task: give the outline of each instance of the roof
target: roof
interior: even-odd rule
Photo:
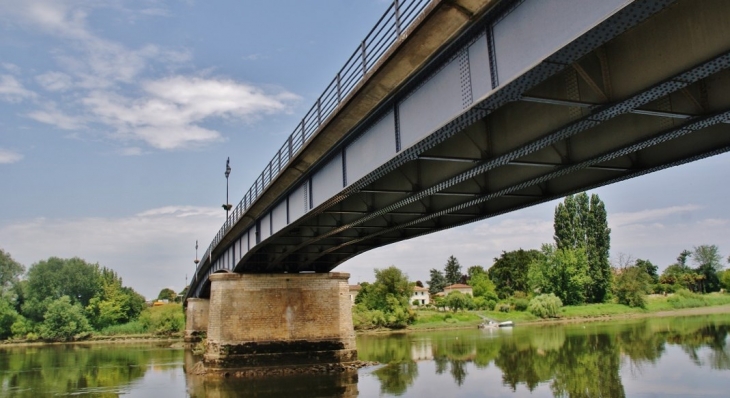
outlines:
[[[468,285],[462,284],[452,284],[454,285],[447,286],[443,289],[471,289],[472,287]]]
[[[428,289],[423,287],[415,286],[413,287],[414,291],[428,291]]]
[[[357,285],[349,285],[349,290],[352,291],[361,290],[361,286],[359,284]]]

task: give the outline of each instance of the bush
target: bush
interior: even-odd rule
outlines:
[[[634,266],[624,268],[620,274],[615,278],[614,289],[614,293],[619,304],[623,304],[632,307],[646,308],[646,300],[645,296],[651,283],[651,279],[647,273],[642,269]]]
[[[527,310],[529,303],[529,301],[525,298],[518,298],[514,300],[514,307],[515,311],[523,311]]]
[[[511,309],[511,305],[505,303],[501,303],[497,305],[496,309],[500,312],[508,313]]]
[[[543,294],[534,298],[529,302],[528,311],[534,315],[543,318],[548,318],[557,317],[559,311],[562,306],[562,301],[558,297],[551,293],[549,294]]]
[[[495,308],[497,304],[498,303],[494,300],[487,300],[486,309],[490,311],[493,311]]]
[[[139,321],[147,332],[159,335],[170,335],[182,332],[184,328],[185,324],[184,314],[180,304],[168,304],[160,306],[148,308],[141,313]]]
[[[49,305],[44,317],[44,321],[40,326],[40,337],[45,340],[56,341],[67,341],[87,336],[91,332],[91,327],[84,314],[82,307],[78,304],[72,306],[71,299],[67,296],[63,296]]]
[[[108,326],[100,331],[100,334],[109,336],[120,335],[127,335],[144,334],[148,332],[143,323],[139,320],[135,320],[124,324]]]

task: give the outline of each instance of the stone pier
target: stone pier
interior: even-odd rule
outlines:
[[[204,361],[207,370],[243,370],[260,367],[295,367],[353,362],[357,360],[357,356],[348,285],[349,273],[295,274],[246,274],[222,273],[210,275],[211,288],[206,350]]]
[[[208,329],[209,309],[209,299],[189,298],[187,301],[186,315],[185,336],[184,338],[186,343],[195,343],[200,341],[202,337],[206,334]]]

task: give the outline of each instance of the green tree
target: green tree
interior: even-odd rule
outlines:
[[[448,284],[446,279],[443,273],[439,270],[435,269],[430,269],[430,280],[426,282],[429,286],[429,293],[433,295],[437,293],[442,292]]]
[[[498,298],[496,293],[496,289],[494,284],[489,277],[487,273],[482,270],[481,272],[473,272],[471,276],[468,281],[468,285],[472,287],[473,295],[475,297],[482,297],[488,300],[491,299],[496,301]]]
[[[415,321],[415,313],[411,310],[409,301],[413,291],[413,285],[408,281],[408,277],[398,267],[392,266],[385,269],[375,269],[375,282],[371,284],[363,283],[356,299],[356,312],[371,312],[367,314],[360,314],[355,316],[382,317],[382,321],[370,319],[377,326],[383,326],[395,328],[402,328]]]
[[[17,284],[25,269],[23,265],[13,259],[9,253],[0,248],[0,295],[5,296]]]
[[[632,307],[646,308],[646,302],[645,296],[652,281],[650,276],[641,266],[631,266],[621,269],[621,270],[615,281],[614,293],[619,304],[623,304]]]
[[[495,285],[497,293],[500,298],[505,298],[511,296],[517,291],[526,292],[529,290],[528,272],[529,266],[532,262],[538,260],[542,255],[540,251],[536,250],[527,250],[519,249],[519,250],[507,252],[503,251],[499,258],[495,258],[492,267],[489,267],[488,274],[490,278]]]
[[[563,203],[558,204],[555,210],[554,221],[554,238],[557,249],[581,249],[585,251],[588,262],[588,275],[590,279],[586,287],[585,297],[588,302],[604,302],[608,297],[610,292],[612,275],[609,259],[610,241],[610,230],[607,223],[607,215],[604,204],[595,193],[590,197],[584,192],[579,194],[567,196]]]
[[[730,269],[729,269],[719,273],[718,277],[719,277],[721,283],[726,290],[726,291],[730,291]]]
[[[176,294],[173,289],[167,288],[163,288],[159,293],[157,299],[160,300],[168,300],[172,302],[175,300]]]
[[[10,303],[6,300],[0,298],[0,339],[7,339],[13,335],[12,329],[12,325],[18,320],[19,315]]]
[[[52,257],[47,260],[32,265],[28,271],[27,280],[24,291],[25,299],[22,309],[23,314],[35,322],[42,322],[45,311],[50,303],[64,296],[68,296],[72,303],[80,303],[82,307],[86,307],[94,296],[98,295],[102,288],[101,273],[98,264],[90,264],[79,258],[63,259]]]
[[[460,282],[462,278],[461,267],[457,259],[452,255],[448,259],[444,269],[444,273],[446,280],[449,285],[456,284]]]
[[[564,304],[569,305],[581,304],[585,302],[586,288],[590,281],[588,274],[588,264],[586,254],[583,248],[573,249],[558,249],[553,245],[545,244],[542,249],[543,256],[530,265],[528,276],[532,290],[537,293],[542,294],[552,293],[559,297]]]
[[[643,270],[650,278],[652,283],[656,284],[659,280],[658,267],[648,260],[638,259],[635,262],[635,266]]]
[[[446,306],[452,311],[455,312],[469,308],[470,304],[470,297],[458,291],[453,291],[446,296],[445,301]]]
[[[91,331],[91,327],[85,316],[82,308],[79,303],[73,304],[71,299],[67,296],[64,296],[52,302],[48,307],[47,311],[44,316],[44,320],[39,329],[41,338],[52,341],[68,341],[81,334],[87,333]]]
[[[719,249],[717,245],[701,245],[694,247],[692,254],[693,260],[699,269],[704,266],[714,269],[716,272],[723,270],[722,257],[719,253]]]

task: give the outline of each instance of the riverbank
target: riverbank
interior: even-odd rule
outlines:
[[[495,311],[467,311],[455,313],[439,311],[418,311],[419,318],[415,324],[409,326],[405,331],[437,330],[475,327],[482,322],[484,317],[499,321],[511,320],[517,325],[527,325],[557,323],[575,323],[651,317],[686,316],[725,313],[730,313],[730,295],[715,293],[702,296],[702,302],[695,298],[687,299],[679,297],[666,296],[659,296],[649,297],[646,309],[629,307],[624,305],[609,303],[562,307],[558,318],[541,319],[526,311],[499,312]],[[377,331],[363,331],[362,333],[379,332]],[[382,330],[386,332],[393,330]]]

